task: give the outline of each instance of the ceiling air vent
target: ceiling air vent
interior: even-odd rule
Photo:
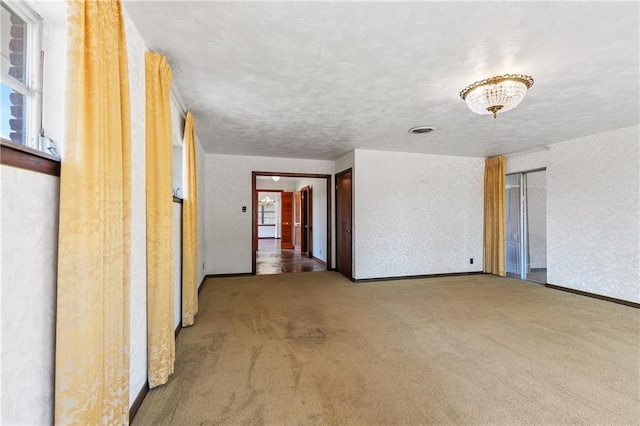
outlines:
[[[421,126],[417,126],[419,127],[416,127],[409,129],[409,133],[416,134],[424,134],[429,133],[435,130],[433,127]]]

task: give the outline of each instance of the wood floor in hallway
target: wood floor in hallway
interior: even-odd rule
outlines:
[[[380,425],[405,424],[639,424],[640,310],[515,280],[485,275],[446,277],[355,284],[335,272],[321,272],[207,279],[202,288],[195,326],[183,329],[177,339],[175,372],[167,384],[149,391],[132,424],[137,425],[306,425],[329,424]]]
[[[281,249],[281,239],[258,239],[258,250],[256,254],[256,271],[257,275],[277,274],[295,272],[306,272],[327,271],[326,265],[312,258],[309,258],[302,254],[291,249]]]

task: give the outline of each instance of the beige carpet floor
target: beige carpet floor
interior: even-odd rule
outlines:
[[[203,284],[196,324],[178,335],[176,369],[168,384],[149,391],[134,421],[133,425],[251,425],[256,424],[279,425],[348,424],[358,425],[425,424],[586,424],[619,425],[640,423],[640,310],[506,278],[478,275],[354,284],[333,271],[276,275],[209,279]]]

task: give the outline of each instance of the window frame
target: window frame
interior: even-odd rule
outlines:
[[[10,2],[2,0],[2,7],[4,7],[24,21],[26,25],[26,35],[27,39],[25,69],[25,84],[3,72],[0,72],[0,81],[11,89],[24,95],[27,103],[23,120],[26,120],[24,140],[24,145],[2,138],[3,145],[12,144],[46,152],[46,146],[41,146],[40,140],[42,121],[42,93],[43,71],[42,45],[43,21],[39,14],[37,13],[22,0],[15,0]]]

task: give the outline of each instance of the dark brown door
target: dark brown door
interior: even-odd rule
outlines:
[[[312,190],[309,185],[301,190],[301,206],[302,212],[301,216],[302,220],[302,252],[307,254],[307,257],[312,258]]]
[[[302,211],[301,206],[301,201],[302,195],[300,191],[294,193],[294,238],[293,240],[294,250],[300,252],[302,251],[302,224],[301,215]]]
[[[293,192],[283,192],[281,196],[281,249],[293,249],[292,233],[292,229],[293,197]]]
[[[348,278],[352,279],[352,170],[349,169],[336,175],[336,249],[337,253],[336,260],[336,270]]]

